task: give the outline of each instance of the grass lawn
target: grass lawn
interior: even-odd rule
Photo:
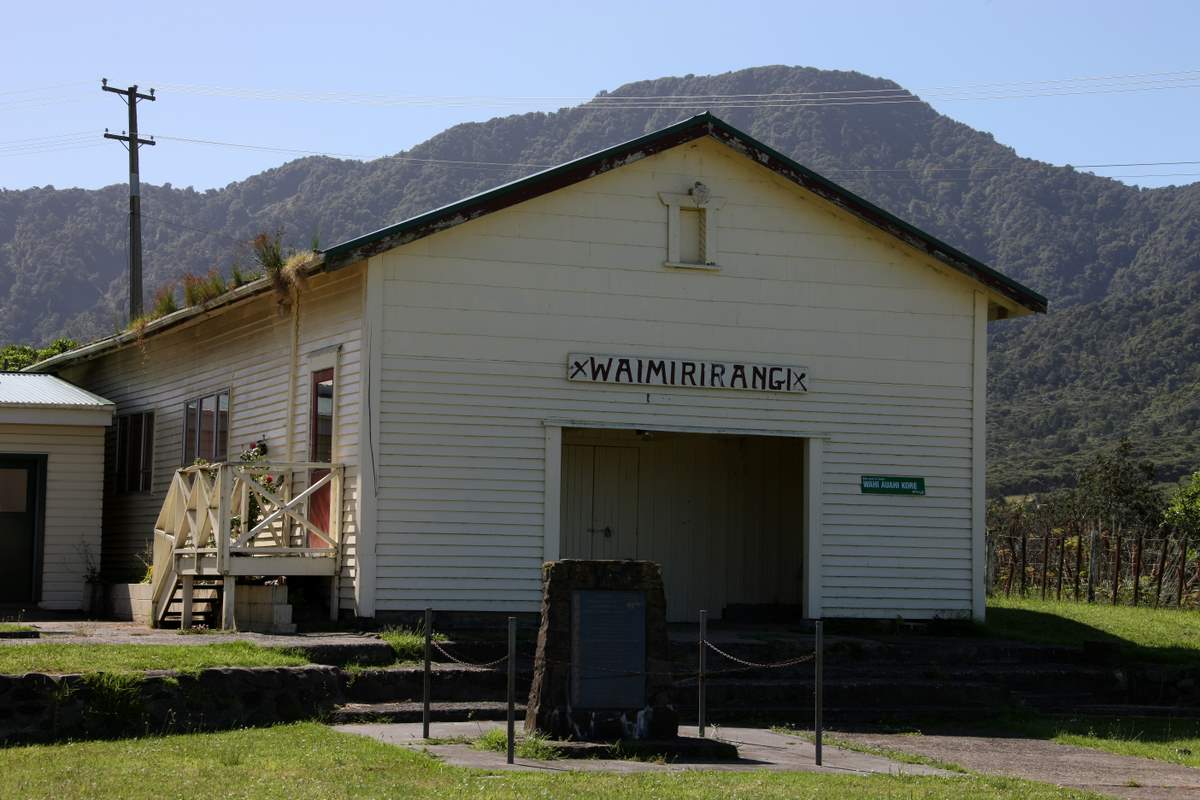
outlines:
[[[0,622],[0,633],[21,633],[30,632],[36,630],[31,626],[19,623],[5,622]]]
[[[246,642],[233,642],[202,645],[148,645],[43,643],[29,644],[0,644],[0,674],[19,674],[28,672],[69,673],[113,672],[122,673],[169,669],[191,671],[220,666],[261,667],[295,666],[307,663],[306,657],[293,652],[262,647]]]
[[[984,633],[994,636],[1050,644],[1078,645],[1087,640],[1117,642],[1130,657],[1149,661],[1174,662],[1200,660],[1200,612],[1171,608],[1155,609],[1142,606],[1138,607],[995,597],[989,599]]]
[[[393,648],[397,662],[405,663],[423,661],[424,655],[424,634],[417,629],[402,627],[388,627],[379,632],[379,637]],[[432,636],[433,641],[446,642],[446,636],[435,631]],[[436,661],[441,657],[435,652],[433,656]]]
[[[493,773],[444,766],[428,756],[308,723],[271,728],[134,740],[77,743],[0,749],[0,798],[111,798],[125,800],[189,797],[198,793],[227,798],[298,800],[337,798],[543,798],[570,797],[574,800],[636,798],[868,798],[916,800],[1093,798],[1097,796],[1017,780],[964,776],[950,778],[834,775],[767,772],[695,772],[624,775],[573,772]]]

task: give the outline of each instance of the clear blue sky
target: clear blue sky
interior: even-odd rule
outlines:
[[[103,128],[124,129],[125,109],[118,97],[99,92],[98,79],[158,87],[160,100],[140,106],[142,131],[155,134],[370,156],[402,151],[455,123],[569,104],[536,100],[407,106],[334,103],[316,99],[251,99],[170,89],[171,83],[255,90],[399,96],[586,97],[633,80],[690,73],[709,74],[771,63],[845,69],[890,78],[910,89],[1198,70],[1185,85],[1141,91],[1000,99],[937,100],[935,107],[1029,156],[1056,163],[1200,161],[1200,53],[1196,47],[1200,2],[884,2],[824,3],[797,2],[576,3],[464,2],[451,3],[243,2],[140,3],[131,14],[127,4],[41,2],[6,5],[0,71],[8,80],[0,90],[0,187],[43,185],[96,187],[125,181],[125,159],[119,143],[99,140]],[[166,141],[143,150],[142,181],[205,188],[221,186],[295,157],[283,154]],[[1200,165],[1106,169],[1103,174],[1200,173]],[[1149,186],[1200,180],[1187,174],[1124,180]]]

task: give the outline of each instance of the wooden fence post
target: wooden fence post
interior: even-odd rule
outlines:
[[[1059,558],[1056,585],[1056,600],[1061,601],[1062,597],[1063,579],[1063,575],[1065,567],[1066,534],[1064,532],[1060,537]]]
[[[1156,569],[1155,582],[1155,590],[1154,607],[1158,608],[1160,604],[1161,598],[1162,587],[1166,565],[1166,556],[1168,544],[1168,539],[1165,533],[1161,540],[1159,556]]]
[[[1049,531],[1044,534],[1042,541],[1041,563],[1041,599],[1045,601],[1047,593],[1049,552],[1051,539]]]
[[[1075,569],[1073,589],[1074,589],[1074,598],[1077,603],[1080,599],[1082,562],[1082,547],[1083,535],[1082,530],[1077,528],[1075,540],[1076,541],[1075,554]]]
[[[1185,587],[1185,573],[1187,561],[1188,541],[1188,536],[1185,534],[1182,538],[1180,548],[1180,558],[1178,578],[1177,599],[1177,606],[1182,607]]]
[[[1118,605],[1120,573],[1121,567],[1121,537],[1119,532],[1114,531],[1114,563],[1111,582],[1112,600],[1112,606]]]
[[[1139,605],[1140,582],[1143,551],[1144,539],[1144,532],[1139,529],[1135,542],[1135,546],[1132,576],[1133,578],[1133,607]]]
[[[1027,593],[1027,560],[1028,532],[1023,529],[1021,533],[1020,580],[1019,588],[1021,598],[1025,598]]]

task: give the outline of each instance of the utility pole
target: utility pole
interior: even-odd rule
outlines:
[[[153,139],[143,139],[138,137],[137,104],[140,100],[155,101],[154,88],[148,94],[138,93],[136,84],[121,90],[110,86],[106,78],[102,80],[102,90],[122,96],[128,107],[128,130],[122,135],[112,134],[105,129],[104,138],[120,141],[128,149],[129,159],[129,313],[131,322],[142,314],[143,308],[141,223],[140,218],[140,183],[138,154],[140,145],[156,145]]]

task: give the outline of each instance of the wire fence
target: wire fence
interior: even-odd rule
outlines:
[[[567,668],[574,680],[604,678],[664,678],[672,688],[695,686],[697,693],[698,735],[705,737],[707,721],[706,682],[712,679],[758,671],[789,669],[811,662],[814,666],[814,702],[815,764],[822,765],[823,706],[823,622],[816,620],[814,649],[810,652],[772,662],[753,661],[730,653],[709,639],[707,633],[707,611],[701,611],[698,641],[698,668],[694,670],[637,670],[615,669],[592,663],[584,664],[548,658],[538,653],[523,656],[536,664],[540,662]],[[513,763],[515,747],[516,667],[521,658],[516,649],[516,617],[509,617],[507,649],[505,655],[490,661],[474,662],[450,651],[445,644],[433,639],[433,610],[427,608],[424,621],[423,738],[429,740],[432,717],[432,668],[434,651],[450,662],[470,669],[498,672],[502,669],[507,672],[507,762]],[[737,666],[714,669],[708,667],[709,652]]]
[[[1049,530],[1026,527],[1007,526],[987,531],[987,583],[989,594],[1059,600],[1153,606],[1200,607],[1200,542],[1180,533],[1081,527],[1076,530]]]

